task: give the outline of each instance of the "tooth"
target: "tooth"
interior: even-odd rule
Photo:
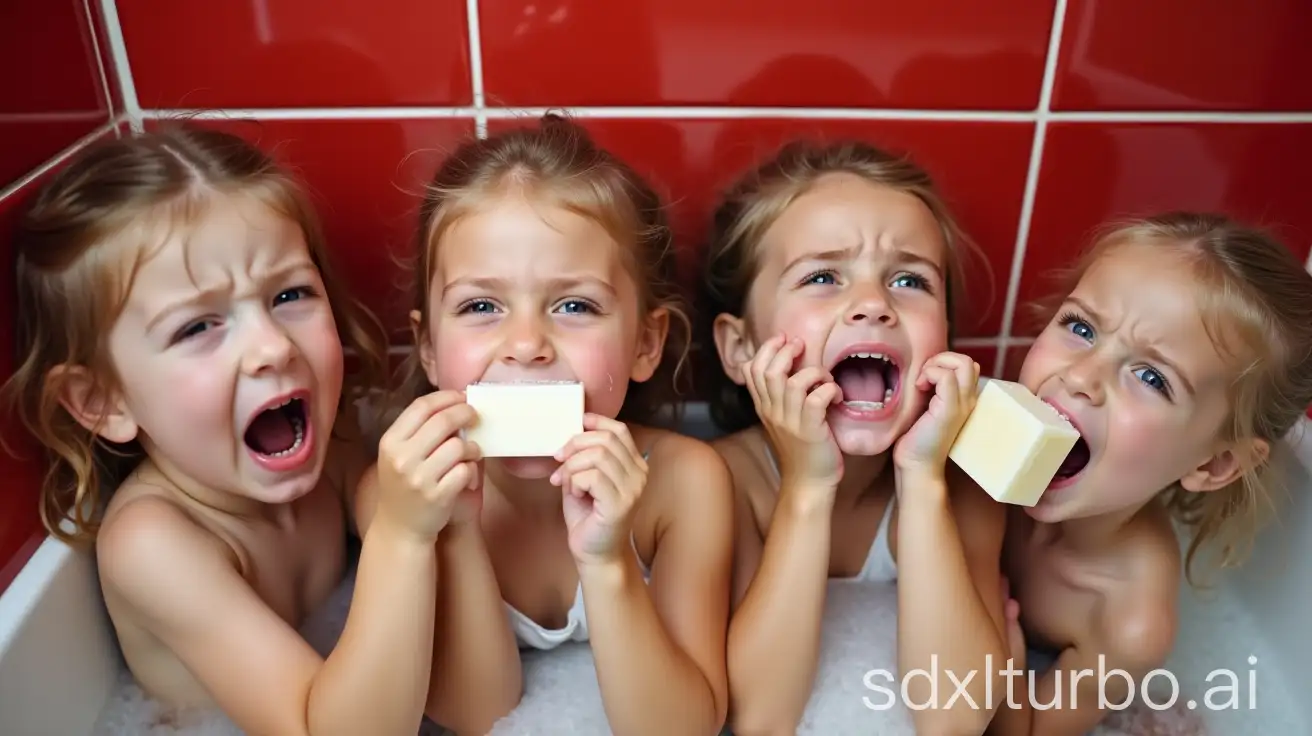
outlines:
[[[884,400],[886,401],[890,400],[893,394],[893,390],[890,388],[886,388],[884,395]]]
[[[879,353],[875,353],[871,355],[873,358],[886,361],[887,359],[883,354]]]

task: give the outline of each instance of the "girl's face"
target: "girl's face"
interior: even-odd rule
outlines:
[[[1201,317],[1192,268],[1174,248],[1127,243],[1108,250],[1092,264],[1028,352],[1019,381],[1070,419],[1083,437],[1037,505],[1027,510],[1036,520],[1053,522],[1138,508],[1178,480],[1190,491],[1216,490],[1236,478],[1240,469],[1236,456],[1218,438],[1230,411],[1226,390],[1237,375],[1210,337]]]
[[[947,250],[942,229],[928,208],[915,196],[873,184],[852,174],[830,174],[821,178],[806,194],[796,199],[768,230],[758,246],[759,269],[747,297],[744,319],[721,314],[716,323],[716,340],[725,369],[733,381],[744,383],[740,363],[750,358],[764,341],[779,333],[803,339],[806,349],[794,369],[819,365],[830,371],[842,390],[844,403],[830,407],[827,418],[841,451],[851,455],[872,455],[887,451],[925,409],[928,398],[913,388],[924,361],[947,349],[948,315],[946,306]]]
[[[251,197],[214,197],[197,225],[176,230],[159,249],[143,256],[123,310],[108,335],[110,357],[120,380],[120,395],[102,433],[115,442],[139,439],[157,465],[180,483],[206,492],[221,491],[267,503],[287,502],[312,490],[318,482],[339,402],[343,377],[342,345],[323,284],[300,227]]]
[[[536,203],[518,192],[509,192],[452,224],[441,239],[431,284],[427,328],[417,335],[422,363],[430,383],[442,390],[462,390],[472,382],[577,381],[584,385],[586,411],[614,418],[622,407],[630,380],[646,381],[656,370],[665,338],[666,316],[663,309],[640,315],[638,288],[622,260],[621,246],[597,222],[556,206]],[[508,469],[522,477],[545,477],[557,467],[552,458],[519,458],[507,463]]]

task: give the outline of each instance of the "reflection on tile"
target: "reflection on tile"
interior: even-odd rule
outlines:
[[[1037,100],[1054,6],[1052,0],[997,0],[987,4],[958,0],[928,4],[877,0],[854,3],[811,3],[799,12],[799,5],[781,0],[756,0],[747,13],[738,4],[685,0],[587,0],[553,5],[527,0],[505,0],[481,5],[484,71],[490,105],[664,105],[839,106],[931,108],[1033,109]]]
[[[1304,0],[1264,0],[1260,2],[1200,2],[1196,0],[1154,0],[1150,2],[1096,2],[1092,0],[1070,0],[1067,7],[1063,41],[1053,98],[1054,110],[1143,110],[1312,111],[1312,4]]]
[[[966,337],[997,334],[1031,144],[1032,128],[1029,124],[886,121],[731,120],[613,120],[581,118],[599,141],[648,176],[672,203],[672,214],[685,282],[694,279],[705,244],[706,227],[720,191],[794,135],[827,140],[852,136],[893,150],[908,152],[935,176],[962,223],[978,242],[984,258],[967,259],[966,314],[973,315],[960,324],[958,335]],[[518,123],[491,120],[491,131]]]
[[[1292,161],[1312,161],[1312,124],[1233,124],[1057,123],[1049,126],[1019,295],[1018,316],[1024,303],[1045,295],[1054,284],[1045,276],[1071,263],[1099,225],[1111,220],[1177,209],[1217,211],[1273,229],[1302,260],[1312,248],[1312,210],[1307,205],[1307,193],[1312,191],[1312,168],[1290,165]],[[1015,324],[1016,334],[1033,334],[1033,325]]]
[[[118,0],[117,5],[137,94],[143,108],[186,109],[210,107],[405,106],[471,104],[465,3],[458,0],[265,0],[258,2],[159,3],[140,0]],[[178,59],[179,49],[188,53],[184,64]]]
[[[9,0],[0,15],[0,67],[8,72],[0,76],[0,152],[0,190],[110,119],[89,20],[81,0]]]

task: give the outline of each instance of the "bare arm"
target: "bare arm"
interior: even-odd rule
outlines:
[[[432,653],[432,676],[428,681],[426,714],[439,724],[458,733],[486,733],[494,723],[514,709],[522,695],[522,672],[520,658],[476,517],[450,523],[439,536],[436,546],[440,572]],[[356,498],[356,523],[364,530],[372,523],[378,488],[374,474],[368,473]]]
[[[760,556],[760,563],[730,624],[728,654],[731,690],[731,725],[736,734],[770,733],[794,728],[800,720],[810,696],[817,665],[829,565],[833,490],[819,491],[783,487]]]
[[[688,438],[672,437],[664,441],[679,446],[678,457],[653,458],[653,465],[666,469],[653,494],[670,518],[664,530],[657,530],[650,585],[645,584],[631,554],[614,563],[581,564],[579,568],[594,658],[610,727],[618,734],[717,734],[723,726],[727,704],[725,646],[731,574],[733,509],[729,475],[720,458],[706,445]]]
[[[898,565],[899,569],[898,661],[903,676],[916,669],[939,673],[934,685],[921,676],[908,681],[907,694],[911,703],[931,703],[931,707],[913,712],[918,730],[937,734],[983,734],[1006,683],[1000,672],[1005,666],[1007,649],[1002,621],[999,571],[1003,525],[999,510],[991,512],[998,519],[987,518],[968,539],[973,543],[968,557],[942,476],[903,476],[899,469]],[[986,514],[984,504],[970,504]]]
[[[321,659],[290,625],[277,616],[242,578],[232,550],[165,501],[145,498],[122,508],[97,543],[102,582],[112,594],[120,598],[205,686],[220,707],[243,731],[266,734],[414,734],[420,723],[429,669],[436,557],[430,544],[417,544],[413,536],[379,527],[364,539],[357,588],[342,636],[327,660]],[[416,642],[424,643],[423,654],[415,655]]]

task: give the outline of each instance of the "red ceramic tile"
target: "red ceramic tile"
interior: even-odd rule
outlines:
[[[396,331],[398,341],[408,342],[408,289],[398,257],[409,257],[422,188],[435,171],[443,153],[452,149],[461,138],[473,134],[471,122],[448,119],[410,119],[406,120],[215,121],[204,123],[244,136],[279,158],[301,177],[315,197],[336,268],[354,294]]]
[[[470,104],[471,99],[465,4],[462,0],[264,0],[257,2],[158,3],[145,0],[118,0],[117,6],[139,102],[143,108],[264,107]]]
[[[1071,262],[1085,245],[1092,230],[1109,220],[1175,209],[1217,210],[1273,230],[1302,260],[1312,247],[1312,210],[1307,205],[1312,186],[1312,169],[1291,162],[1312,161],[1312,124],[1242,124],[1056,123],[1049,126],[1019,295],[1018,318],[1025,303],[1045,295],[1053,284],[1046,276]],[[1033,335],[1034,325],[1018,322],[1013,332]]]
[[[706,105],[1031,109],[1036,105],[1054,6],[1053,0],[998,0],[988,3],[960,0],[930,3],[877,0],[809,3],[804,7],[786,0],[758,0],[749,6],[700,0],[594,0],[546,5],[528,0],[501,0],[480,5],[484,74],[489,104],[524,105]]]
[[[970,357],[980,366],[980,375],[985,376],[991,376],[993,372],[996,361],[997,350],[996,346],[964,345],[966,346],[955,346],[953,350]]]
[[[827,140],[854,136],[894,150],[908,151],[936,177],[962,223],[979,243],[983,257],[968,261],[968,313],[976,316],[960,325],[959,336],[968,337],[997,334],[1006,281],[1015,242],[1019,208],[1031,146],[1032,128],[1029,124],[890,121],[722,120],[633,120],[581,118],[599,141],[647,175],[672,202],[672,216],[685,280],[693,280],[717,193],[758,161],[773,153],[781,143],[797,135]],[[489,125],[492,132],[515,122],[493,120]]]
[[[1258,2],[1155,0],[1148,2],[1096,2],[1092,0],[1069,0],[1053,100],[1055,109],[1312,110],[1312,4],[1304,0],[1265,0]]]
[[[7,411],[0,425],[0,435],[6,444],[0,444],[0,475],[4,480],[0,492],[0,593],[5,589],[45,536],[40,520],[38,494],[40,481],[44,468],[38,446]],[[9,238],[24,205],[35,191],[37,185],[29,184],[14,194],[0,200],[0,253],[0,316],[0,379],[7,380],[13,371],[14,316],[11,312],[13,296],[13,263]]]
[[[0,152],[0,190],[110,119],[90,25],[83,0],[10,0],[0,14],[0,68],[7,70],[0,78]]]
[[[1013,345],[1008,348],[1006,358],[1004,363],[1002,379],[1007,380],[1015,381],[1019,380],[1020,373],[1026,356],[1030,348],[1030,344],[1025,344],[1021,345]]]

